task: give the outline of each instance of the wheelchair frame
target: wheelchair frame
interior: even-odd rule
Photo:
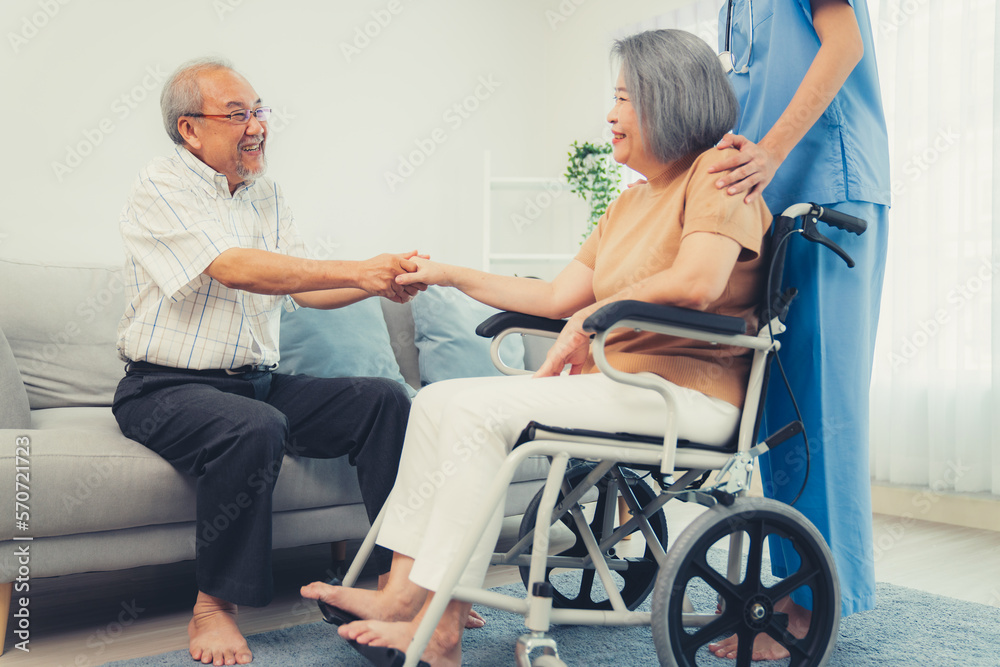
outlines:
[[[781,347],[773,337],[785,330],[783,322],[790,296],[783,296],[783,307],[774,311],[770,293],[764,312],[771,315],[755,336],[746,335],[744,320],[637,302],[616,302],[596,312],[583,326],[596,334],[591,347],[598,368],[614,380],[656,391],[663,399],[668,427],[660,443],[630,441],[587,434],[551,432],[515,447],[506,458],[477,512],[476,529],[467,532],[455,562],[468,563],[491,515],[502,502],[518,466],[531,456],[547,456],[552,463],[543,488],[533,535],[525,535],[508,551],[494,554],[491,564],[527,566],[531,569],[526,599],[457,584],[464,568],[458,566],[443,579],[401,663],[399,654],[384,664],[416,667],[448,603],[453,599],[523,614],[528,631],[516,644],[517,665],[562,665],[555,642],[545,634],[553,624],[598,625],[653,625],[658,654],[666,649],[675,655],[660,656],[661,664],[694,664],[693,651],[679,644],[690,643],[664,615],[681,611],[683,627],[707,628],[721,619],[719,614],[695,614],[686,593],[674,600],[677,583],[661,581],[666,570],[678,570],[676,562],[687,556],[663,549],[648,520],[674,497],[719,509],[719,516],[690,525],[677,541],[694,546],[700,538],[726,525],[731,528],[726,580],[716,582],[720,589],[740,585],[745,517],[764,517],[806,545],[828,588],[820,597],[834,608],[814,609],[824,625],[815,656],[807,654],[805,663],[793,653],[792,664],[825,664],[832,652],[839,624],[839,589],[832,557],[818,532],[801,513],[777,501],[746,498],[756,457],[803,430],[795,421],[760,443],[756,442],[770,355]],[[746,400],[738,427],[735,451],[713,451],[693,443],[678,442],[672,384],[651,373],[628,374],[611,366],[603,351],[609,333],[622,327],[753,350]],[[617,485],[633,516],[598,543],[578,503],[607,473],[621,465],[658,470],[664,481],[683,469],[681,477],[662,489],[654,501],[641,508],[627,484]],[[609,548],[638,528],[659,566],[652,612],[629,611],[610,575],[623,564],[606,557]],[[553,608],[551,586],[545,579],[546,567],[593,567],[607,592],[612,610]],[[853,266],[845,252],[816,230],[815,223],[820,220],[854,233],[864,232],[865,222],[812,204],[798,204],[775,218],[775,223],[831,248]],[[560,324],[514,313],[501,313],[483,323],[476,332],[492,337],[491,356],[502,372],[509,375],[528,372],[509,368],[500,360],[499,345],[507,335],[524,334],[556,338]],[[740,634],[739,665],[749,664],[753,636],[779,622],[769,600],[751,598],[742,611],[753,634]],[[569,512],[588,553],[582,559],[549,555],[550,527]],[[379,515],[342,582],[353,587],[373,547],[383,516]],[[575,489],[563,484],[570,457],[598,462]],[[691,491],[690,484],[707,471],[718,471],[714,486]],[[780,275],[784,248],[776,248],[770,276]],[[724,600],[720,591],[720,613],[734,601],[732,590]],[[544,655],[531,664],[530,654],[538,648]],[[795,580],[780,590],[787,596],[799,580]],[[751,546],[759,562],[762,545]],[[801,230],[793,222],[806,217]],[[795,647],[794,637],[784,635]]]

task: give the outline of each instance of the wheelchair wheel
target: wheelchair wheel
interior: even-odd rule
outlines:
[[[750,666],[754,637],[764,632],[786,647],[791,655],[789,665],[827,665],[836,641],[840,618],[840,590],[834,562],[822,535],[800,512],[785,504],[765,498],[739,498],[732,506],[716,506],[702,514],[680,535],[658,576],[652,607],[652,634],[661,665],[687,667],[702,664],[716,664],[718,659],[705,646],[734,635],[738,637],[737,667]],[[775,605],[793,591],[808,588],[812,595],[812,620],[804,638],[798,639],[786,632],[787,615],[775,609]],[[794,551],[800,561],[796,569],[783,579],[772,576],[764,559],[766,541],[779,540],[791,570],[790,552]],[[729,537],[740,532],[748,548],[740,549],[741,583],[731,583],[726,577]],[[685,595],[701,619],[688,618],[689,627],[685,627],[684,608]]]
[[[613,570],[612,577],[618,581],[619,592],[628,610],[634,610],[647,598],[655,584],[658,565],[648,545],[642,558],[617,558],[612,548],[609,552],[613,559],[627,563],[627,569]],[[546,568],[545,579],[553,584],[553,606],[563,608],[612,610],[611,603],[599,579],[595,583],[596,571],[591,567],[583,570],[580,581],[568,583],[560,581],[552,582],[550,576],[553,568]],[[597,483],[598,496],[593,519],[588,526],[599,544],[606,536],[604,526],[607,512],[616,517],[619,493],[615,485],[608,485],[613,479],[609,473]],[[656,498],[657,494],[634,471],[620,468],[639,505],[643,507]],[[560,520],[572,533],[575,538],[573,545],[559,553],[560,556],[583,557],[588,553],[573,518],[567,513]],[[540,490],[528,505],[520,526],[519,540],[534,529],[542,492]],[[667,542],[667,526],[664,514],[661,509],[648,519],[654,534],[665,550]],[[581,462],[567,469],[566,478],[573,487],[577,486],[596,465],[590,462]],[[529,566],[519,567],[524,586],[529,587]],[[609,488],[615,488],[615,494],[609,493]],[[560,491],[559,502],[564,497]]]

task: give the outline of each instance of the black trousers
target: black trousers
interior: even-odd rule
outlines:
[[[225,371],[188,371],[132,364],[117,389],[112,410],[124,435],[155,451],[178,470],[196,478],[197,508],[196,565],[198,590],[240,605],[264,606],[273,598],[271,563],[271,520],[272,492],[284,454],[324,459],[347,456],[356,469],[369,520],[373,522],[394,484],[409,411],[409,397],[397,382],[380,378],[318,378],[256,371],[229,376]],[[372,556],[379,573],[389,571],[391,554],[380,548]]]

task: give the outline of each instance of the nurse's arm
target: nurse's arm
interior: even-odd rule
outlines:
[[[752,202],[770,182],[783,161],[825,111],[863,55],[864,47],[854,9],[844,0],[811,0],[814,27],[821,43],[817,54],[788,106],[765,136],[756,144],[739,135],[727,135],[719,145],[721,149],[731,146],[739,149],[739,154],[721,161],[709,169],[710,173],[722,173],[716,184],[720,189],[727,188],[727,194],[734,195],[746,192],[745,202]]]

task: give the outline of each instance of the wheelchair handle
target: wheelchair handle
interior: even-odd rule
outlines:
[[[832,226],[849,232],[858,235],[862,234],[867,228],[867,223],[865,220],[827,208],[813,204],[814,209],[819,212],[814,213],[815,218]]]
[[[843,259],[850,269],[856,265],[854,259],[839,246],[820,232],[817,225],[820,220],[832,226],[854,234],[859,235],[868,229],[866,221],[813,203],[803,203],[790,206],[779,217],[788,229],[795,229],[794,219],[801,217],[802,221],[801,233],[809,240],[820,244],[830,249]]]
[[[817,230],[816,218],[808,218],[803,221],[802,233],[805,238],[811,241],[816,242],[830,249],[843,259],[849,268],[855,267],[855,262],[851,256],[838,245]]]

